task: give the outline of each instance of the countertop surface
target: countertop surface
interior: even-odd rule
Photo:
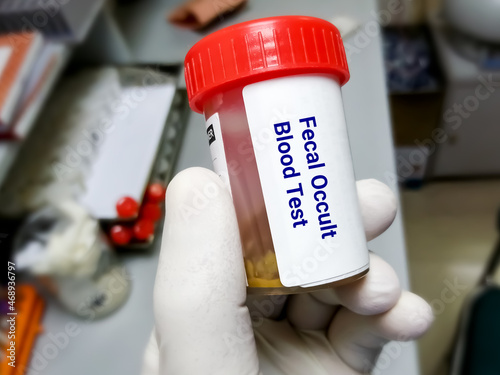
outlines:
[[[124,375],[139,375],[142,362],[142,353],[153,327],[152,296],[160,241],[156,241],[151,252],[143,254],[131,254],[122,257],[132,276],[132,291],[129,299],[123,308],[105,319],[89,322],[82,321],[66,313],[56,303],[49,301],[43,322],[44,334],[40,336],[35,349],[32,374],[57,375],[119,374]],[[348,58],[352,78],[343,88],[344,104],[356,175],[357,179],[374,178],[381,180],[397,191],[391,131],[383,70],[380,32],[364,32],[364,25],[374,20],[375,2],[354,2],[346,0],[333,2],[295,0],[286,2],[286,14],[302,14],[322,17],[331,20],[338,16],[348,16],[356,19],[361,25],[360,29],[345,40],[347,49],[353,51]],[[161,34],[152,31],[146,36],[141,51],[142,61],[154,61],[168,58],[172,62],[177,61],[200,36],[189,32],[181,31],[162,25]],[[183,146],[176,169],[179,171],[192,166],[200,166],[211,168],[211,160],[203,126],[204,121],[201,115],[192,114],[188,123]],[[370,249],[382,256],[395,268],[401,279],[404,287],[408,287],[408,279],[402,222],[400,213],[391,228],[381,236],[369,244]],[[377,374],[390,375],[419,375],[416,346],[410,343],[396,353],[385,354],[383,363],[379,362]],[[282,14],[283,2],[255,0],[249,2],[248,8],[223,23],[224,25],[254,18]],[[50,350],[51,340],[48,334],[56,335],[64,330],[69,322],[76,324],[78,333],[54,355]],[[163,43],[170,52],[159,51],[157,43]],[[361,32],[368,36],[363,44],[359,43]],[[159,5],[165,3],[155,0],[148,3]],[[173,5],[169,2],[165,9],[170,9]],[[157,17],[150,22],[157,22]]]

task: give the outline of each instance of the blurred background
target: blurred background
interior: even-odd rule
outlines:
[[[212,167],[202,116],[189,111],[182,68],[184,56],[194,43],[215,30],[242,21],[276,15],[307,15],[321,17],[335,24],[342,33],[352,78],[342,89],[356,177],[380,179],[400,195],[401,209],[391,229],[368,245],[392,264],[405,286],[429,301],[437,319],[429,332],[415,344],[388,344],[372,373],[392,375],[500,374],[497,344],[500,334],[499,257],[498,237],[500,198],[500,3],[495,0],[306,0],[0,0],[0,243],[2,258],[0,301],[0,375],[41,374],[139,374],[144,349],[153,326],[152,293],[160,242],[165,190],[174,173],[191,166]],[[16,369],[9,366],[11,316],[16,311]]]

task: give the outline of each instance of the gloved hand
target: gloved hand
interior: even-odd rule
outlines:
[[[335,288],[291,296],[253,297],[246,302],[245,274],[237,223],[231,197],[216,174],[206,169],[194,168],[180,172],[169,185],[166,200],[166,219],[154,293],[154,310],[156,326],[145,353],[142,375],[207,375],[211,374],[316,375],[330,374],[345,375],[369,373],[384,345],[391,340],[411,340],[426,332],[433,319],[431,309],[425,301],[410,292],[401,291],[398,279],[393,269],[377,255],[371,253],[371,267],[366,277],[353,283]],[[396,198],[387,186],[375,180],[364,180],[356,183],[367,240],[375,238],[389,227],[396,213]]]

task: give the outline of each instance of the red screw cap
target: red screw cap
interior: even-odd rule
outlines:
[[[193,111],[203,113],[203,103],[215,93],[263,80],[294,74],[317,73],[329,74],[336,77],[342,86],[349,80],[349,72],[343,43],[338,29],[332,24],[322,19],[302,16],[282,16],[254,20],[238,24],[222,29],[207,36],[194,45],[188,52],[185,59],[185,78],[190,105]]]
[[[121,218],[132,218],[137,216],[139,209],[139,205],[137,201],[133,198],[128,196],[126,197],[120,198],[116,204],[116,208],[118,216]]]

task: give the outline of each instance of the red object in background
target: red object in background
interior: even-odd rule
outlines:
[[[126,196],[127,197],[120,198],[116,204],[116,209],[119,217],[122,218],[132,218],[136,217],[139,211],[139,204],[134,198]]]
[[[162,214],[161,209],[158,203],[146,203],[141,207],[139,215],[140,218],[152,220],[154,222],[155,222],[160,219],[160,218]]]
[[[121,225],[113,225],[110,230],[110,236],[113,242],[118,245],[127,245],[131,240],[133,236],[133,232],[131,228]]]
[[[152,220],[143,218],[145,219],[140,219],[134,224],[133,229],[134,237],[138,240],[139,240],[143,241],[148,239],[149,237],[153,235],[155,227],[154,223]]]
[[[149,185],[146,192],[146,200],[150,202],[158,203],[162,203],[165,199],[166,188],[161,184],[159,183],[154,183],[150,185]]]

